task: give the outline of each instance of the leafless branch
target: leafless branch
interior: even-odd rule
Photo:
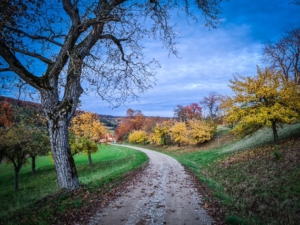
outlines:
[[[5,72],[12,71],[10,68],[0,68],[0,72]]]
[[[20,49],[9,46],[9,48],[13,51],[14,51],[25,54],[26,55],[36,58],[49,65],[53,64],[54,62],[51,60],[39,54],[30,52],[25,50]]]
[[[118,47],[122,55],[122,60],[128,63],[128,59],[127,61],[124,56],[125,56],[123,48],[121,44],[121,42],[129,40],[127,39],[119,39],[114,36],[110,34],[103,34],[105,35],[101,35],[99,39],[109,39],[113,41]]]
[[[6,28],[20,34],[22,34],[27,37],[34,40],[45,40],[50,42],[58,46],[62,47],[64,45],[58,42],[53,39],[55,37],[51,38],[47,37],[38,35],[30,35],[30,34],[19,29],[13,28],[14,27],[9,27],[5,26],[5,28]]]
[[[41,88],[39,80],[41,79],[38,77],[37,77],[28,71],[20,62],[16,57],[4,43],[0,42],[0,48],[1,54],[4,59],[9,65],[12,71],[13,71],[21,78],[29,84],[37,89],[39,89]]]

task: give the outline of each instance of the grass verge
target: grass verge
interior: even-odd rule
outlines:
[[[92,155],[93,165],[89,167],[87,156],[81,155],[75,156],[75,161],[78,172],[79,180],[83,188],[71,192],[67,192],[63,190],[59,191],[56,182],[56,176],[53,164],[48,157],[39,157],[37,160],[37,167],[36,174],[31,174],[30,164],[24,166],[21,170],[19,180],[20,189],[18,193],[14,193],[13,188],[13,170],[12,165],[0,164],[0,205],[1,209],[0,216],[0,224],[72,224],[75,220],[80,220],[79,215],[83,219],[86,214],[92,213],[96,206],[108,202],[108,198],[114,194],[113,190],[117,188],[124,180],[125,178],[132,177],[135,171],[141,168],[147,163],[148,159],[144,153],[126,148],[115,146],[99,146],[98,152]]]
[[[279,136],[282,141],[278,147],[274,146],[272,138],[272,131],[266,128],[252,136],[240,140],[236,140],[228,133],[228,129],[222,129],[213,140],[206,144],[195,147],[186,146],[178,148],[174,146],[162,147],[157,147],[149,145],[146,147],[166,153],[174,157],[195,174],[205,185],[209,187],[209,192],[204,199],[204,205],[209,208],[212,203],[210,195],[222,204],[221,210],[225,213],[225,221],[221,221],[220,224],[257,224],[298,224],[300,218],[300,124],[283,126],[279,131]]]

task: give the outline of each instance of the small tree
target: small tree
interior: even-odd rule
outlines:
[[[170,132],[169,130],[173,123],[173,122],[169,120],[170,121],[165,121],[161,124],[156,124],[154,131],[151,137],[152,141],[153,142],[158,145],[163,144],[165,146],[167,145],[167,141],[169,138]]]
[[[233,130],[234,133],[240,137],[243,137],[249,134],[252,134],[264,127],[271,127],[273,131],[274,141],[277,145],[279,141],[277,130],[278,124],[286,123],[290,124],[295,122],[298,116],[296,112],[300,107],[299,103],[300,99],[299,97],[300,89],[298,85],[292,81],[287,81],[284,74],[282,72],[269,69],[262,70],[258,67],[257,71],[258,75],[253,77],[249,77],[235,76],[233,80],[230,80],[230,88],[234,91],[235,95],[232,97],[228,97],[227,99],[222,105],[226,113],[226,121],[230,123],[237,123]]]
[[[196,103],[191,103],[191,104],[186,106],[178,105],[174,108],[174,116],[177,117],[180,122],[187,121],[188,119],[192,119],[194,118],[198,119],[202,118],[202,108]]]
[[[138,131],[132,131],[134,132],[130,133],[128,139],[130,143],[145,143],[146,140],[147,142],[148,137],[147,139],[147,134],[146,132],[141,130],[136,130]]]
[[[12,163],[14,167],[14,189],[16,193],[18,191],[19,177],[19,172],[22,167],[27,161],[27,153],[28,155],[27,147],[31,144],[30,141],[31,138],[27,129],[23,126],[12,126],[8,128],[0,130],[0,149],[1,155],[4,155],[7,160],[7,163]]]
[[[174,125],[170,130],[170,135],[174,142],[178,144],[178,147],[180,147],[182,143],[187,143],[188,141],[188,131],[185,122],[178,122],[174,124]]]
[[[126,115],[120,122],[114,133],[118,141],[123,141],[127,139],[130,133],[131,132],[135,130],[140,130],[144,125],[145,121],[145,117],[140,110],[134,110],[129,108],[126,113]]]
[[[49,142],[49,137],[44,129],[40,128],[36,128],[28,127],[30,134],[30,145],[27,145],[26,149],[31,159],[31,162],[32,174],[35,174],[36,165],[35,161],[37,156],[39,155],[42,156],[48,155],[51,150]]]
[[[217,120],[216,119],[220,108],[219,104],[220,100],[220,95],[216,92],[210,92],[209,95],[204,97],[202,101],[200,101],[200,104],[204,106],[204,108],[208,109],[209,113],[209,117],[211,121]]]
[[[214,134],[216,130],[216,128],[215,124],[209,121],[192,119],[187,121],[189,130],[189,140],[191,144],[197,144],[202,143],[208,141],[212,139]]]
[[[83,151],[88,157],[89,164],[92,165],[92,161],[91,154],[97,152],[97,147],[95,143],[96,148],[95,146],[90,143],[91,141],[96,142],[98,141],[106,135],[107,131],[106,127],[100,123],[100,119],[99,118],[96,114],[92,113],[85,112],[79,115],[78,115],[72,120],[70,128],[74,133],[75,137],[75,145],[71,146],[71,148],[78,147],[77,151],[79,152]],[[88,148],[89,145],[92,148]],[[74,151],[76,150],[72,150],[70,151]]]

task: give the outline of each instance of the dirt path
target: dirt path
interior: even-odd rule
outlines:
[[[146,225],[150,224],[191,225],[203,224],[207,225],[213,223],[213,221],[201,206],[201,198],[194,187],[189,176],[181,165],[174,159],[169,156],[154,151],[136,147],[129,147],[144,152],[149,156],[149,165],[141,179],[134,183],[135,185],[124,188],[124,192],[122,196],[111,202],[109,206],[96,213],[90,221],[90,225],[100,224],[107,225]]]

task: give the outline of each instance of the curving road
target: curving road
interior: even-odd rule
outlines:
[[[92,217],[89,223],[91,225],[146,225],[150,224],[191,225],[203,224],[208,225],[213,223],[212,219],[201,206],[201,197],[193,185],[189,176],[179,162],[167,155],[143,148],[133,147],[129,147],[144,152],[149,156],[149,165],[143,175],[134,185],[124,188],[124,194],[111,203],[108,207],[100,210]]]

